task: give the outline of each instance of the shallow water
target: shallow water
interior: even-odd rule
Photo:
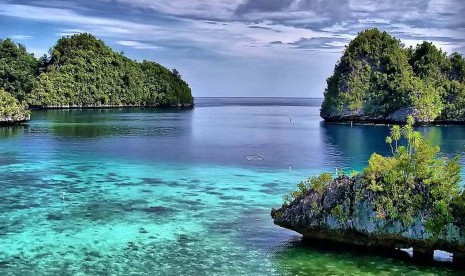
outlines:
[[[299,235],[273,225],[269,213],[271,208],[280,206],[282,196],[293,188],[297,182],[317,173],[327,171],[361,169],[372,151],[385,154],[390,151],[383,141],[389,129],[385,126],[371,126],[323,124],[318,115],[320,100],[302,99],[204,99],[197,99],[197,108],[188,111],[151,109],[64,111],[37,111],[32,114],[33,121],[26,127],[0,128],[0,275],[141,275],[405,275],[461,274],[450,269],[416,266],[396,259],[312,248],[301,244]],[[465,128],[460,126],[419,128],[432,142],[441,146],[445,155],[465,154]]]

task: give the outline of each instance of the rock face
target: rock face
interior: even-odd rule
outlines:
[[[29,121],[30,119],[30,114],[26,114],[18,114],[15,116],[4,116],[0,117],[0,125],[8,125],[24,123]]]
[[[434,235],[427,230],[426,220],[431,214],[431,206],[427,203],[414,216],[413,223],[405,224],[399,219],[395,220],[383,217],[376,213],[373,202],[375,193],[365,188],[360,177],[339,176],[326,186],[322,192],[311,190],[279,209],[273,209],[270,214],[276,225],[293,230],[303,235],[304,239],[343,244],[360,247],[387,250],[393,250],[397,248],[414,248],[414,256],[427,260],[432,259],[434,250],[442,250],[454,253],[454,262],[462,262],[465,251],[465,237],[462,233],[462,226],[458,226],[459,222],[446,225],[440,234]],[[422,195],[427,198],[428,192],[424,191]],[[425,203],[429,201],[425,198]]]
[[[353,110],[345,109],[339,112],[334,111],[328,114],[324,112],[321,113],[322,118],[323,118],[328,122],[347,122],[349,121],[365,123],[405,123],[408,116],[412,116],[417,123],[430,123],[435,122],[434,118],[422,117],[421,112],[417,108],[413,107],[403,107],[396,110],[391,113],[386,115],[376,114],[366,114],[364,110],[362,109]],[[456,119],[454,120],[443,121],[446,123],[449,121],[458,123],[465,122],[465,119]]]
[[[166,104],[164,105],[159,104],[155,105],[105,105],[96,103],[98,104],[80,105],[34,105],[30,108],[39,109],[102,109],[125,108],[171,108],[190,109],[194,108],[195,104],[193,103]]]

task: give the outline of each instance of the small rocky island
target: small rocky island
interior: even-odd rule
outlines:
[[[18,102],[15,98],[8,93],[3,90],[0,90],[0,125],[7,125],[18,124],[26,122],[30,120],[30,113],[27,109],[27,106]]]
[[[315,242],[332,243],[386,252],[404,248],[413,248],[413,255],[415,259],[423,261],[432,261],[435,250],[442,250],[453,253],[453,262],[461,266],[465,265],[465,194],[460,186],[460,176],[461,168],[456,159],[439,158],[439,148],[431,145],[420,133],[413,130],[414,118],[409,116],[404,127],[394,126],[386,140],[392,151],[392,156],[384,157],[377,154],[372,155],[366,168],[360,173],[354,172],[349,176],[342,174],[334,177],[327,173],[298,184],[298,189],[285,196],[285,201],[281,208],[272,210],[271,215],[276,225],[293,230],[303,235],[303,239]],[[409,142],[405,145],[400,145],[403,139]]]
[[[424,42],[415,48],[405,48],[401,42],[387,33],[374,28],[361,33],[348,45],[339,61],[335,66],[333,75],[328,78],[320,115],[328,122],[345,122],[394,123],[405,122],[408,116],[413,116],[417,123],[453,123],[460,124],[465,123],[465,59],[458,53],[447,54],[428,42]]]

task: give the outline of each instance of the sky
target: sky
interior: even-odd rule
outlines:
[[[407,46],[413,46],[425,40],[430,41],[449,53],[456,51],[465,55],[465,0],[89,0],[50,0],[0,0],[0,38],[8,37],[24,45],[37,56],[43,55],[60,37],[83,32],[92,33],[117,51],[122,51],[131,58],[139,60],[153,60],[169,68],[177,68],[189,84],[195,97],[215,96],[222,97],[322,97],[328,78],[346,45],[362,30],[375,27],[387,32],[401,40]]]

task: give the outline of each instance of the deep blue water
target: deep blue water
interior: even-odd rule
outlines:
[[[184,275],[392,275],[428,275],[460,273],[444,268],[420,267],[390,258],[322,250],[303,246],[298,235],[273,225],[269,215],[270,209],[281,204],[283,194],[287,193],[300,181],[312,175],[326,171],[361,169],[372,152],[388,154],[390,149],[384,142],[389,126],[333,124],[324,124],[318,115],[321,99],[273,98],[198,98],[193,110],[130,109],[34,111],[29,126],[0,128],[0,275]],[[461,126],[433,126],[419,128],[433,143],[441,146],[443,154],[447,156],[461,155],[464,164],[465,128]]]

